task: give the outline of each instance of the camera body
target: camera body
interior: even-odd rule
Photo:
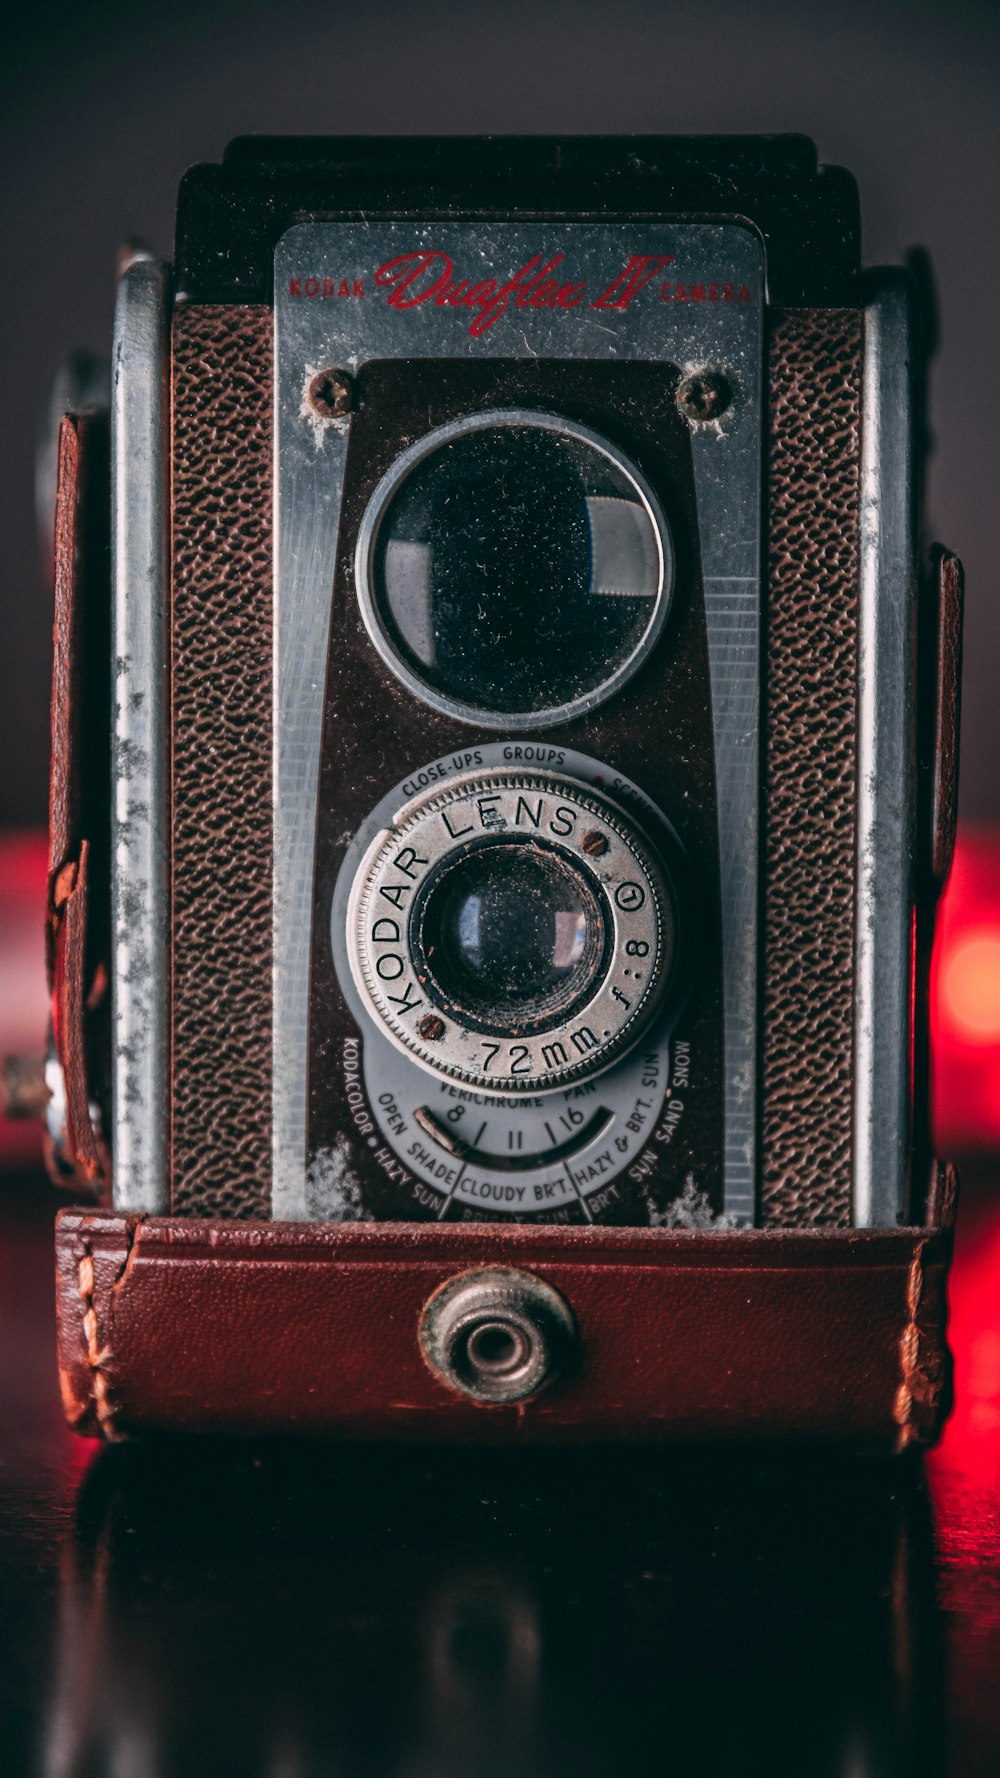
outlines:
[[[63,1363],[72,1415],[109,1431],[142,1424],[285,1425],[468,1437],[820,1433],[875,1443],[931,1437],[947,1394],[941,1307],[951,1192],[926,1131],[926,983],[934,907],[953,835],[961,576],[953,557],[924,550],[920,523],[926,311],[909,273],[861,274],[855,186],[799,138],[241,142],[183,183],[174,274],[141,255],[124,272],[117,311],[112,412],[111,837],[69,783],[93,771],[103,683],[81,640],[56,681],[57,786],[50,919],[63,1167],[96,1181],[106,1207],[62,1217]],[[61,493],[63,634],[99,634],[100,550],[80,547],[88,419],[67,425]],[[150,1384],[172,1316],[211,1326],[216,1372]],[[283,1331],[278,1379],[265,1386],[246,1338],[250,1297]],[[846,1393],[829,1400],[830,1314]]]

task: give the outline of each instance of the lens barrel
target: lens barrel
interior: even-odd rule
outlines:
[[[373,840],[356,874],[348,910],[347,932],[349,965],[366,1010],[386,1037],[427,1069],[482,1090],[511,1097],[550,1090],[602,1072],[636,1043],[662,1007],[674,970],[677,937],[674,897],[665,869],[641,828],[602,792],[568,778],[544,773],[495,771],[459,775],[408,802]]]
[[[432,875],[423,894],[416,896],[410,922],[410,938],[420,978],[442,1009],[455,1010],[473,1027],[487,1034],[515,1035],[526,1029],[547,1030],[566,1018],[586,999],[607,963],[610,918],[598,880],[585,865],[537,838],[486,835]]]

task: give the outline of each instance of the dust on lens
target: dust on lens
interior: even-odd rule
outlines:
[[[411,675],[440,697],[485,714],[553,712],[593,696],[632,660],[656,625],[664,584],[664,539],[637,484],[616,459],[585,438],[529,423],[476,426],[448,439],[418,460],[393,493],[378,523],[371,566],[372,591],[381,631]]]
[[[442,1005],[455,1008],[480,1028],[509,1033],[531,1026],[538,1030],[566,1015],[567,1010],[590,991],[603,966],[606,947],[606,924],[594,886],[556,853],[534,843],[496,841],[472,849],[433,884],[417,912],[415,937],[419,956]]]

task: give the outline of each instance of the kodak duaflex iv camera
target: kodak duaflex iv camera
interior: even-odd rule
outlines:
[[[476,1440],[800,1438],[899,1448],[934,1437],[949,1393],[942,1319],[954,1181],[932,1156],[927,1124],[927,976],[935,899],[950,863],[955,793],[961,569],[919,525],[929,305],[910,271],[862,272],[854,181],[793,139],[243,140],[183,180],[174,266],[132,253],[117,296],[110,412],[67,417],[60,440],[50,951],[54,1009],[48,1111],[52,1168],[98,1200],[59,1219],[60,1351],[67,1413],[83,1431],[205,1427]]]

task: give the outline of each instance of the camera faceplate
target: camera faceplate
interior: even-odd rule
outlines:
[[[700,1061],[700,1111],[686,1120],[692,1143],[664,1138],[642,1164],[652,1195],[639,1184],[617,1219],[640,1222],[693,1181],[715,1208],[747,1221],[753,1214],[756,1013],[760,432],[763,270],[759,241],[739,224],[638,224],[623,260],[621,229],[600,224],[316,224],[289,231],[276,253],[278,560],[275,593],[275,707],[274,1208],[278,1216],[320,1215],[297,1155],[308,1172],[345,1127],[346,1047],[357,1040],[333,1003],[339,992],[321,941],[346,840],[391,784],[437,753],[479,765],[487,723],[427,709],[383,668],[361,621],[353,563],[359,526],[378,482],[406,450],[437,428],[491,410],[529,409],[596,432],[639,469],[663,509],[677,552],[674,602],[661,638],[628,685],[599,707],[545,726],[552,714],[537,719],[555,764],[573,747],[609,761],[683,824],[714,959],[692,1003]],[[419,1215],[416,1180],[375,1186],[366,1160],[358,1176],[372,1215]],[[730,397],[725,415],[693,420],[682,395],[696,371],[722,368]],[[349,413],[321,417],[308,403],[310,385],[329,366],[340,366],[349,389]],[[455,289],[424,298],[416,276],[435,264],[446,254],[455,270]],[[337,550],[332,604],[322,601]],[[478,268],[475,282],[458,276],[466,258]],[[330,659],[325,689],[314,664]]]

